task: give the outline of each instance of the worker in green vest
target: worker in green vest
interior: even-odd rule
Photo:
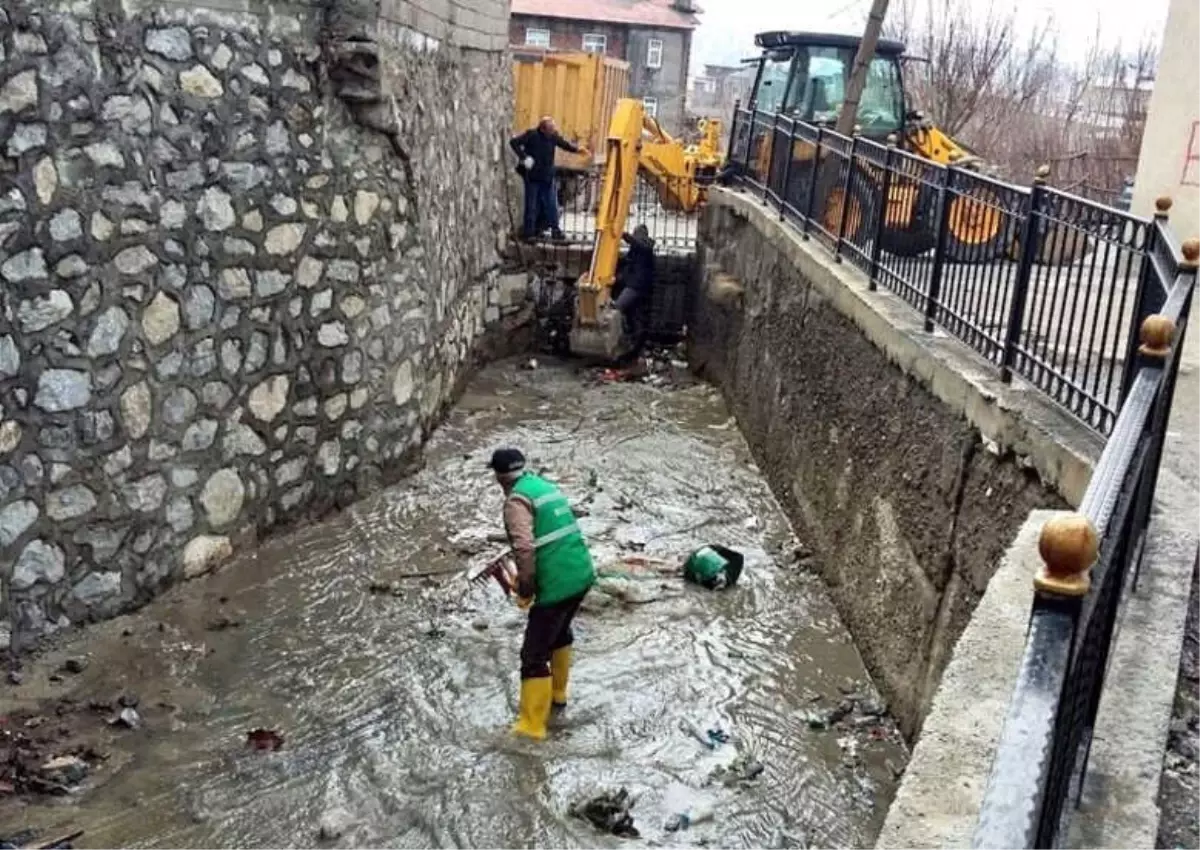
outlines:
[[[521,686],[519,714],[512,733],[537,740],[544,739],[551,709],[565,707],[573,641],[571,623],[584,597],[595,581],[595,571],[590,553],[566,497],[554,484],[526,470],[526,461],[520,450],[508,448],[495,451],[489,464],[505,494],[503,518],[518,571],[517,590],[518,604],[530,611],[521,652]]]

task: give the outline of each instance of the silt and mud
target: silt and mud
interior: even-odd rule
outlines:
[[[423,471],[325,521],[269,541],[209,577],[175,589],[136,614],[93,626],[24,667],[21,684],[5,689],[0,714],[38,739],[40,757],[74,753],[88,764],[84,778],[58,788],[0,797],[0,819],[10,834],[29,827],[44,836],[83,828],[77,846],[613,846],[635,840],[651,845],[786,846],[866,846],[872,844],[908,755],[844,628],[717,394],[679,374],[663,385],[603,383],[559,363],[529,370],[509,362],[484,369],[427,446]],[[603,578],[577,620],[571,703],[544,743],[518,742],[506,734],[515,708],[522,615],[495,585],[469,586],[461,572],[502,551],[499,494],[485,461],[501,444],[522,447],[533,468],[559,482],[576,507]],[[731,546],[745,555],[746,569],[736,587],[717,593],[686,585],[670,571],[639,569],[639,558],[675,563],[706,542]],[[592,797],[627,789],[638,840],[607,834],[569,812]],[[714,819],[671,832],[679,812],[711,805]],[[279,730],[283,746],[261,750],[246,746],[253,729]],[[142,723],[133,729],[112,720],[132,702]],[[681,727],[722,732],[706,745]],[[86,661],[78,673],[60,670],[67,658]]]

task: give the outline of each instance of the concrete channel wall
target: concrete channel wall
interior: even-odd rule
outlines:
[[[405,2],[276,4],[252,0],[140,3],[8,0],[0,11],[0,299],[0,577],[5,596],[0,631],[31,640],[67,623],[107,616],[141,603],[180,577],[202,574],[259,534],[346,503],[408,471],[489,328],[515,309],[499,270],[500,237],[507,230],[501,161],[510,112],[510,69],[503,48],[507,7],[503,0],[427,4],[420,13]]]
[[[1090,433],[1027,387],[1001,385],[995,369],[944,333],[924,334],[918,313],[888,293],[868,291],[866,279],[779,221],[778,216],[744,194],[715,190],[701,226],[700,291],[690,327],[693,365],[723,388],[759,464],[800,535],[815,551],[817,563],[868,667],[911,741],[916,739],[953,648],[1004,555],[1033,510],[1078,504],[1100,444]],[[978,676],[992,675],[982,664]]]

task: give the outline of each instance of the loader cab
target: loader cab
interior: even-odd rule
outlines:
[[[859,43],[857,36],[790,32],[767,32],[756,35],[755,44],[763,50],[747,107],[760,113],[783,115],[809,124],[831,127],[835,124],[845,99],[845,92]],[[900,63],[904,44],[880,38],[868,71],[866,84],[859,104],[858,119],[862,136],[883,142],[889,134],[901,134],[905,121],[904,96]]]

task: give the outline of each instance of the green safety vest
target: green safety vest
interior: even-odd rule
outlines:
[[[531,473],[525,473],[514,484],[512,493],[528,500],[533,505],[533,529],[536,571],[535,582],[536,592],[535,605],[548,605],[582,594],[590,588],[595,580],[595,572],[591,556],[567,499],[555,485]]]

